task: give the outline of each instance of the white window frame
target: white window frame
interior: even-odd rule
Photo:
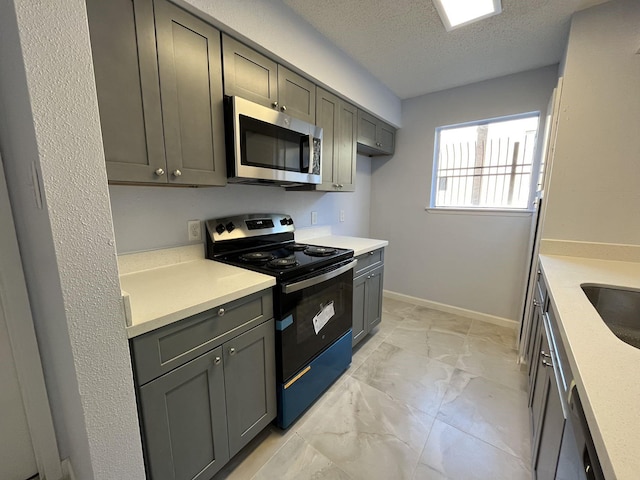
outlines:
[[[531,111],[518,114],[501,116],[485,119],[454,124],[437,127],[435,131],[432,176],[430,188],[429,203],[425,209],[432,213],[468,213],[509,215],[527,215],[534,211],[534,204],[538,193],[536,188],[540,172],[541,157],[538,150],[539,146],[541,123],[541,111]],[[440,142],[440,132],[447,129],[486,125],[492,123],[535,117],[538,116],[538,125],[535,139],[530,184],[529,196],[526,208],[496,207],[450,206],[435,206],[437,188]]]

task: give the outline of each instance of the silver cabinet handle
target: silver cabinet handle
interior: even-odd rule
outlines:
[[[225,313],[225,309],[224,308],[220,308],[218,312],[218,316],[224,316]]]
[[[533,305],[534,307],[538,307],[541,305],[537,302],[538,301],[534,299],[533,301]]]
[[[278,102],[273,102],[272,105],[272,106],[275,110],[278,106]]]
[[[286,112],[287,109],[285,105],[284,105],[280,107],[280,109],[282,112]]]
[[[543,360],[542,363],[545,367],[549,367],[553,368],[553,364],[548,362],[545,360]]]
[[[172,172],[173,176],[178,177],[179,177],[183,174],[182,173],[179,169],[177,169]]]
[[[338,186],[340,189],[343,188],[344,185],[343,184],[339,184]]]
[[[551,355],[547,353],[542,350],[540,353],[540,357],[543,358],[551,358]]]
[[[236,352],[235,348],[230,348],[229,353],[229,354],[233,356],[234,354],[235,356]]]
[[[159,168],[154,171],[154,172],[156,176],[160,176],[164,175],[165,171],[163,170],[165,169]]]
[[[219,365],[221,362],[221,358],[218,356],[217,355],[214,359],[214,363],[215,365]]]

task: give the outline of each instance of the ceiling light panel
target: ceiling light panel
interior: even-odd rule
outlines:
[[[432,0],[437,9],[447,31],[449,31],[494,15],[501,13],[501,0]]]

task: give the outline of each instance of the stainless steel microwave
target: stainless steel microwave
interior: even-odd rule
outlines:
[[[290,186],[305,184],[320,184],[322,180],[321,170],[322,150],[322,128],[292,117],[286,114],[260,105],[239,97],[225,97],[225,125],[226,129],[227,171],[228,181],[232,183],[267,184]]]

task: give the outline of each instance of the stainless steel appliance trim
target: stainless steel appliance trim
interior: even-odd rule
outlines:
[[[294,232],[295,230],[293,223],[285,225],[280,224],[280,219],[292,220],[290,215],[284,214],[249,214],[230,217],[205,220],[206,229],[208,234],[213,242],[233,240],[244,238],[288,232]],[[268,228],[256,230],[247,230],[245,221],[250,220],[260,220],[262,219],[266,220],[271,219],[274,225],[273,228]],[[220,234],[215,230],[218,224],[226,225],[232,222],[236,228],[232,232],[224,231]]]
[[[341,274],[342,274],[353,268],[356,264],[358,260],[354,259],[347,264],[334,270],[302,281],[284,285],[282,287],[283,293],[288,294],[313,286],[336,277]]]
[[[235,173],[230,179],[237,178],[240,182],[244,179],[266,180],[276,183],[297,183],[318,184],[322,183],[322,149],[321,142],[318,146],[319,150],[318,155],[320,166],[318,175],[312,173],[314,166],[314,138],[322,140],[323,128],[308,123],[285,114],[239,97],[231,97],[233,124],[233,144]],[[242,165],[240,129],[240,114],[296,132],[302,135],[308,135],[310,139],[309,150],[310,159],[308,172],[296,172],[252,166]]]

